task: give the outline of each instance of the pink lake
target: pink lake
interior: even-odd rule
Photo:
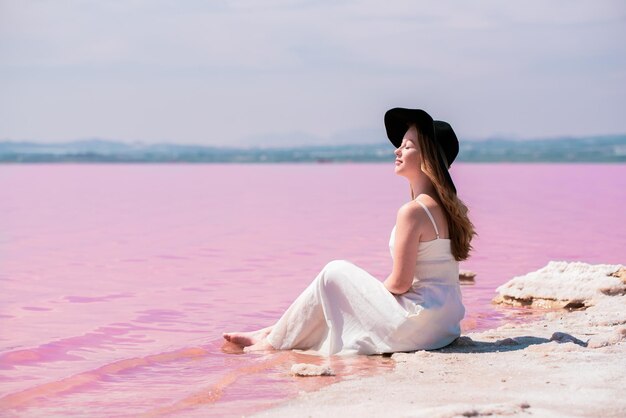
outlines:
[[[387,164],[137,164],[0,165],[0,416],[159,416],[183,414],[187,416],[239,416],[266,408],[303,391],[313,390],[333,381],[384,372],[394,367],[391,358],[380,356],[329,359],[339,377],[296,379],[288,374],[293,362],[321,362],[319,358],[288,352],[269,354],[242,354],[223,351],[221,332],[270,326],[331,259],[348,259],[383,281],[392,269],[388,243],[398,207],[410,199],[407,181],[395,175],[392,159]],[[454,164],[452,175],[478,232],[472,258],[460,266],[477,272],[476,284],[461,286],[467,311],[463,331],[479,330],[533,317],[537,311],[499,308],[489,303],[497,286],[511,278],[542,267],[550,260],[584,261],[591,263],[625,263],[626,165],[608,164]]]

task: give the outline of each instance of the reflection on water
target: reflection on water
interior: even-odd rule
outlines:
[[[220,338],[223,331],[248,331],[270,326],[331,259],[348,259],[383,281],[392,267],[387,245],[398,207],[409,198],[405,180],[394,176],[392,164],[270,165],[19,165],[0,168],[0,416],[160,416],[184,412],[185,416],[245,415],[299,394],[341,380],[391,371],[394,362],[387,356],[338,356],[323,358],[295,352],[245,353]],[[455,164],[453,176],[480,235],[475,239],[473,256],[460,267],[477,272],[475,283],[461,286],[467,314],[461,325],[464,332],[531,320],[542,314],[538,309],[501,307],[490,304],[496,287],[512,277],[541,267],[553,258],[618,264],[626,232],[620,230],[626,174],[618,165]],[[294,363],[329,364],[337,376],[294,377],[289,372]],[[594,207],[586,206],[580,188],[594,192]]]
[[[263,406],[268,406],[283,398],[295,395],[301,391],[311,391],[340,380],[351,379],[391,370],[394,362],[387,356],[334,356],[326,358],[289,351],[244,354],[240,348],[228,342],[216,341],[210,344],[146,356],[125,359],[7,395],[0,400],[0,411],[20,411],[42,416],[61,413],[65,416],[83,416],[85,410],[94,411],[104,407],[107,415],[118,408],[128,415],[161,416],[185,411],[187,417],[194,409],[200,409],[199,415],[222,416],[236,408],[237,414],[251,413]],[[330,366],[337,375],[320,377],[295,377],[289,372],[294,363],[304,363]],[[141,382],[150,382],[150,391]],[[101,399],[104,392],[107,399]],[[201,407],[211,406],[208,410]]]

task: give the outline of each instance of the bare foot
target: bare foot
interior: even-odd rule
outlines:
[[[244,347],[252,345],[256,342],[255,336],[256,332],[234,332],[230,333],[223,333],[223,338],[230,342]]]
[[[257,331],[245,332],[239,332],[223,333],[223,337],[228,341],[235,344],[239,345],[243,347],[247,347],[253,345],[257,343],[271,332],[272,326]]]
[[[267,338],[263,337],[261,340],[256,343],[249,346],[244,347],[243,350],[245,352],[258,351],[262,351],[275,350],[275,348],[271,345],[267,339]]]

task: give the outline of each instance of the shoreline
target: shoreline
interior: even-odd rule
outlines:
[[[255,413],[254,417],[310,416],[327,417],[340,415],[433,417],[530,415],[552,417],[575,416],[588,417],[595,416],[616,417],[626,416],[626,399],[620,391],[626,384],[626,271],[622,265],[590,265],[583,263],[550,262],[545,268],[512,279],[498,288],[497,301],[515,306],[562,306],[562,310],[545,313],[541,319],[525,323],[506,323],[494,329],[465,333],[449,346],[436,350],[395,353],[390,357],[397,363],[391,372],[376,376],[344,379],[313,392],[305,392],[273,408]],[[616,276],[608,274],[611,270],[620,271]]]

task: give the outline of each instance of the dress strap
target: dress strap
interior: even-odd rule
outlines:
[[[425,210],[433,225],[438,239],[439,239],[439,235],[437,227],[433,217],[428,209],[425,204],[420,201],[416,199],[415,199],[424,209]]]

